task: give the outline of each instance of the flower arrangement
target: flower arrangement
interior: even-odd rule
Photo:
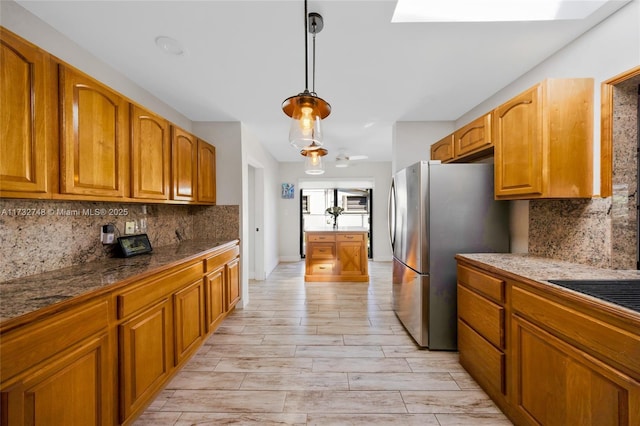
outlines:
[[[333,222],[333,227],[336,228],[337,226],[337,220],[338,216],[344,212],[343,208],[339,206],[333,206],[326,209],[326,213],[327,213],[333,216],[334,224]]]

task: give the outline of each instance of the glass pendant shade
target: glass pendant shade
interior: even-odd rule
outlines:
[[[322,157],[316,153],[312,153],[306,157],[305,162],[305,173],[312,175],[319,175],[324,173],[324,169]]]
[[[305,173],[312,175],[319,175],[324,173],[324,167],[322,157],[328,154],[327,150],[312,142],[311,146],[306,149],[301,150],[301,155],[305,156]]]
[[[284,112],[291,118],[291,122],[289,136],[289,140],[292,146],[298,149],[305,149],[311,147],[312,145],[321,146],[323,142],[321,120],[328,116],[331,109],[329,104],[324,100],[306,91],[298,95],[291,97],[285,100],[282,107]]]

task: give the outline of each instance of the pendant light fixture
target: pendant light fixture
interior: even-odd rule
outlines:
[[[322,137],[321,120],[327,117],[331,111],[330,104],[315,94],[315,36],[323,29],[323,18],[319,13],[307,13],[307,0],[304,1],[305,73],[305,87],[304,91],[285,100],[282,105],[283,112],[291,118],[291,124],[289,138],[291,145],[298,149],[305,150],[314,150],[323,145]],[[313,70],[312,91],[308,90],[308,32],[313,35]]]
[[[324,169],[322,157],[328,155],[328,150],[319,146],[313,143],[306,149],[301,150],[301,155],[305,156],[305,173],[312,175],[319,175],[324,173]]]

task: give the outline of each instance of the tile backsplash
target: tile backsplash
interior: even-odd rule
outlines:
[[[183,240],[199,239],[226,240],[239,238],[239,206],[202,206],[146,204],[146,215],[142,204],[131,204],[45,200],[0,199],[0,282],[19,277],[40,273],[97,260],[111,256],[111,246],[104,246],[100,241],[100,227],[112,222],[122,236],[125,231],[125,222],[147,218],[147,232],[153,248],[173,244]]]
[[[595,199],[555,200],[530,200],[529,205],[529,253],[541,256],[599,267],[609,268],[611,264],[611,198]]]

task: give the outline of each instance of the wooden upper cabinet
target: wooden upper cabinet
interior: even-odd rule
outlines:
[[[486,150],[493,146],[491,127],[491,113],[478,118],[461,128],[455,131],[453,135],[454,156],[459,157]]]
[[[431,145],[431,160],[439,160],[445,162],[452,160],[454,157],[453,138],[453,134],[451,134],[437,142]]]
[[[60,154],[60,193],[100,197],[114,197],[121,198],[129,195],[126,183],[128,179],[128,103],[124,98],[98,82],[64,65],[60,65],[59,72],[61,100],[61,114],[62,136]]]
[[[198,153],[197,138],[193,135],[173,125],[172,130],[172,199],[182,201],[196,201],[197,179],[197,163]]]
[[[160,200],[169,200],[170,160],[170,126],[168,121],[138,106],[131,104],[131,198],[138,198]]]
[[[49,158],[53,154],[47,145],[55,136],[55,131],[51,129],[55,118],[52,99],[55,87],[51,74],[48,54],[4,29],[0,27],[0,196],[5,197],[36,198],[50,198],[48,191]]]
[[[549,79],[527,90],[494,110],[493,125],[495,149],[495,195],[497,199],[572,198],[591,198],[593,191],[592,167],[593,145],[593,78],[579,79]]]
[[[542,144],[540,143],[542,122],[540,113],[541,105],[541,88],[536,86],[510,100],[495,110],[495,139],[496,143],[495,162],[495,193],[497,197],[512,195],[530,195],[537,196],[542,194]]]
[[[198,138],[198,187],[197,185],[198,194],[197,198],[199,202],[208,203],[216,203],[216,164],[215,147]]]

